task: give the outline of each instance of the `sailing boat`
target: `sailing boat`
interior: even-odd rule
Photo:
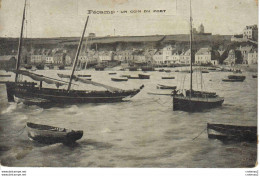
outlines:
[[[26,0],[25,1],[22,22],[21,30],[18,49],[18,57],[16,66],[16,70],[12,70],[15,74],[15,82],[1,82],[6,84],[7,93],[8,101],[14,101],[14,97],[16,97],[29,102],[52,103],[67,104],[83,103],[114,102],[121,101],[127,97],[131,97],[137,94],[144,87],[143,84],[140,88],[131,90],[124,90],[109,86],[99,83],[83,79],[76,76],[74,74],[78,59],[82,43],[87,25],[89,17],[88,15],[84,28],[77,50],[73,65],[73,68],[70,77],[70,81],[68,82],[37,74],[29,72],[25,70],[19,70],[20,66],[22,44],[23,34],[23,29],[25,17],[26,4]],[[73,78],[86,84],[91,84],[97,86],[101,86],[108,89],[104,91],[86,90],[72,90],[71,87]],[[40,85],[38,87],[36,82],[18,81],[18,75],[24,75],[29,77],[36,81],[40,81]],[[49,84],[56,84],[57,88],[42,88],[42,82],[45,82]],[[67,89],[58,89],[58,87],[65,84],[69,85]]]
[[[197,91],[193,90],[192,85],[192,76],[193,72],[192,67],[192,62],[194,57],[193,53],[192,36],[192,17],[191,4],[191,0],[190,1],[190,52],[190,81],[190,90],[177,90],[179,91],[174,90],[173,93],[173,111],[177,110],[188,111],[188,112],[201,111],[205,109],[215,108],[216,107],[221,106],[224,101],[224,98],[219,96],[214,92]]]

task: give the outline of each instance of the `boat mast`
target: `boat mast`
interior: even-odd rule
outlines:
[[[72,72],[70,76],[70,80],[68,85],[68,89],[67,89],[69,92],[71,85],[71,84],[74,74],[78,59],[79,54],[81,49],[81,47],[83,40],[84,36],[88,21],[89,17],[88,15],[87,18],[84,28],[79,44],[77,50],[76,55],[74,60]]]
[[[192,56],[193,58],[192,53],[193,55],[192,48],[192,15],[191,4],[191,0],[190,1],[190,96],[191,98],[192,90]]]
[[[19,81],[18,80],[18,69],[19,71],[21,57],[22,47],[23,32],[24,24],[25,17],[26,5],[26,0],[25,0],[23,14],[21,29],[20,38],[19,38],[18,53],[16,67],[16,71],[15,82]]]

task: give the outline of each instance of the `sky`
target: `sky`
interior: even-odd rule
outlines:
[[[163,35],[176,34],[187,34],[189,31],[189,0],[27,0],[26,17],[26,21],[24,35],[26,37],[77,37],[81,36],[86,18],[90,16],[87,29],[87,33],[93,32],[98,36],[117,35],[126,36],[154,35],[159,34]],[[192,6],[193,26],[197,28],[202,23],[205,28],[205,32],[216,34],[228,34],[226,35],[240,34],[246,25],[258,24],[258,7],[257,0],[192,0]],[[24,2],[24,0],[0,0],[0,37],[18,37],[20,32]],[[88,14],[89,10],[98,11],[115,11],[115,14]],[[141,10],[141,13],[129,13],[135,10]],[[153,12],[153,10],[162,10],[165,12]],[[150,13],[144,13],[144,10],[150,10]],[[121,13],[121,11],[127,11],[127,13]]]

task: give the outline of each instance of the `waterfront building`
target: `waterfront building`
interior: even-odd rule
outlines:
[[[14,55],[2,55],[4,56],[0,56],[0,69],[15,69],[16,67],[16,56]]]
[[[236,55],[235,50],[231,49],[228,54],[228,57],[222,62],[226,65],[230,65],[231,66],[235,65],[237,59]]]
[[[111,51],[100,51],[98,54],[98,58],[99,62],[108,62],[113,60],[113,52]]]
[[[242,56],[243,60],[243,64],[247,64],[248,62],[248,54],[253,48],[253,46],[247,46],[249,45],[245,46],[241,46],[238,48],[236,49],[240,51],[241,51]]]
[[[31,52],[31,56],[30,63],[33,64],[37,64],[44,63],[46,60],[46,55],[44,53],[45,50],[37,49],[33,49]]]
[[[219,64],[219,60],[220,56],[219,52],[215,51],[214,51],[209,47],[206,48],[200,48],[197,53],[196,51],[195,58],[195,64],[201,65],[206,64],[218,65]]]
[[[249,65],[258,64],[258,50],[256,49],[252,49],[248,54],[248,63]]]
[[[163,63],[166,64],[173,63],[173,59],[172,54],[174,49],[171,45],[167,45],[169,46],[164,47],[162,51],[163,51]]]
[[[190,49],[189,49],[186,51],[183,50],[179,57],[180,58],[179,61],[180,64],[185,64],[186,65],[190,64],[190,52],[191,54]]]
[[[157,50],[153,56],[153,60],[155,64],[156,63],[158,65],[162,65],[164,63],[163,60],[163,51],[161,50]]]

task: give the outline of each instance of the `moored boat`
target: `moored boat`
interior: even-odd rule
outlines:
[[[175,90],[174,89],[172,97],[173,97],[173,111],[179,110],[183,111],[192,112],[199,111],[203,111],[203,110],[217,107],[221,106],[224,101],[224,97],[220,97],[214,92],[208,92],[202,91],[202,80],[201,83],[201,91],[195,90],[193,90],[193,75],[192,77],[193,71],[193,62],[195,61],[193,47],[193,35],[192,18],[192,14],[191,12],[190,15],[190,52],[189,57],[190,55],[190,69],[185,71],[189,73],[190,73],[190,85],[189,90],[181,89],[177,91]],[[191,0],[190,1],[190,13],[191,9],[192,5],[191,4]],[[214,68],[211,69],[214,70]]]
[[[173,76],[166,76],[162,77],[162,79],[175,79],[175,77]]]
[[[116,72],[112,72],[107,74],[112,75],[118,74]]]
[[[118,81],[116,82],[124,81],[128,81],[128,78],[124,77],[120,77],[122,78],[111,78],[112,81]]]
[[[201,70],[201,73],[209,73],[209,71],[207,70]]]
[[[178,87],[176,86],[171,86],[159,84],[157,84],[157,89],[175,89]]]
[[[27,122],[27,125],[28,137],[32,140],[36,141],[40,143],[48,144],[61,143],[68,144],[73,143],[77,140],[81,139],[83,135],[83,131],[81,130],[74,130],[56,127],[51,126],[47,125],[35,124],[36,123]]]
[[[72,71],[70,77],[69,82],[46,76],[37,74],[24,70],[20,70],[21,55],[22,51],[23,27],[25,19],[26,4],[25,2],[22,21],[21,31],[19,40],[18,51],[18,55],[16,65],[16,69],[11,71],[15,73],[15,82],[10,82],[6,81],[1,83],[6,83],[7,96],[9,102],[13,102],[17,98],[23,102],[37,102],[46,104],[50,105],[54,104],[68,104],[91,103],[102,103],[123,101],[124,98],[128,97],[132,97],[138,93],[145,86],[141,85],[138,89],[124,90],[110,86],[100,83],[73,76],[77,66],[78,58],[82,45],[89,17],[87,17],[85,25],[79,43],[73,64]],[[85,89],[83,90],[75,90],[71,89],[71,85],[76,85],[71,81],[74,80],[79,81],[86,84],[91,84],[95,86],[99,86],[107,89],[102,91]],[[22,81],[19,76],[20,75],[27,76],[36,81],[39,81],[39,85],[34,82],[30,83],[26,81]],[[43,82],[50,84],[55,84],[57,88],[51,88],[43,87]],[[68,85],[68,87],[64,87],[60,90],[59,87],[64,85]]]
[[[7,75],[0,75],[0,77],[11,77],[11,75],[9,74]]]
[[[225,141],[237,141],[241,142],[243,141],[252,142],[256,142],[257,140],[257,127],[255,126],[239,126],[235,125],[219,124],[215,124],[207,123],[207,126],[208,138],[215,139],[217,139]]]
[[[138,74],[139,79],[150,79],[150,75],[144,74]]]
[[[246,76],[240,75],[229,75],[227,79],[222,79],[222,81],[227,82],[243,82],[245,80]]]
[[[76,75],[79,77],[91,77],[91,75],[81,74]]]
[[[253,77],[251,78],[257,78],[259,76],[255,74],[251,76]]]

